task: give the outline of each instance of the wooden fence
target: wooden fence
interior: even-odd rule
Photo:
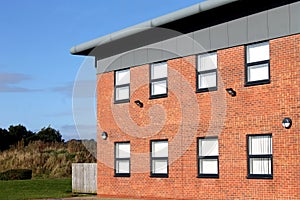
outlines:
[[[72,166],[72,192],[77,193],[97,193],[97,163],[73,163]]]

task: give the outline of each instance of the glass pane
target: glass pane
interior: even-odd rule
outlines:
[[[116,161],[116,173],[130,173],[130,167],[129,160],[120,160]]]
[[[199,156],[218,156],[218,139],[216,138],[207,138],[205,139],[200,139],[199,142]]]
[[[269,42],[265,42],[263,43],[255,44],[247,46],[247,63],[251,63],[265,60],[269,60]]]
[[[218,174],[218,163],[217,159],[200,159],[199,164],[200,174]]]
[[[116,88],[116,100],[120,100],[129,99],[129,86],[124,86],[126,87],[122,87]]]
[[[155,79],[168,77],[167,76],[167,64],[165,61],[164,63],[160,63],[154,64],[151,65],[151,79]]]
[[[118,85],[129,84],[130,82],[130,71],[129,69],[125,69],[127,70],[116,71],[116,85]]]
[[[250,174],[271,174],[271,158],[251,158],[250,161]]]
[[[218,68],[217,67],[217,53],[215,52],[212,53],[204,54],[198,56],[198,71],[204,71],[214,69]]]
[[[162,80],[164,81],[153,82],[151,88],[152,86],[152,95],[166,94],[167,92],[167,82],[166,80]]]
[[[216,72],[213,72],[209,73],[199,74],[199,80],[198,80],[200,84],[199,85],[199,89],[204,88],[216,87]]]
[[[168,141],[155,141],[157,142],[152,142],[152,157],[168,157]]]
[[[117,143],[116,146],[116,157],[119,158],[130,158],[130,143]]]
[[[249,154],[252,155],[259,155],[268,154],[272,154],[272,143],[271,136],[252,136],[250,137],[249,138]]]
[[[165,160],[153,160],[152,163],[152,173],[159,174],[165,174],[169,173],[167,171],[167,161]]]
[[[268,80],[269,78],[269,66],[266,62],[266,64],[252,66],[248,67],[248,80],[249,82],[253,81],[264,80]]]

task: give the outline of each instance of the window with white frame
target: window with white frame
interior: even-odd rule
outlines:
[[[159,63],[156,63],[151,65],[150,68],[150,98],[157,98],[166,97],[168,93],[168,67],[167,62],[163,62]]]
[[[217,89],[217,52],[213,52],[211,53],[207,53],[199,55],[198,54],[197,63],[197,91],[199,92],[212,91]]]
[[[129,177],[130,175],[130,142],[118,142],[116,143],[115,144],[115,176],[118,177]]]
[[[249,45],[247,47],[246,52],[247,56],[246,61],[246,86],[249,85],[254,85],[261,84],[270,83],[270,57],[269,42],[262,42],[264,43],[260,43]]]
[[[209,177],[214,178],[218,178],[219,176],[219,159],[218,142],[218,138],[216,137],[208,137],[204,138],[198,138],[198,177],[201,178]]]
[[[270,134],[266,135],[248,135],[248,178],[272,178],[273,174],[272,164],[273,160],[272,155],[272,136],[273,135]]]
[[[129,102],[130,98],[130,69],[127,69],[123,70],[115,71],[115,103],[122,103]]]
[[[167,178],[168,176],[168,141],[166,140],[157,140],[155,141],[151,141],[150,148],[151,153],[150,176],[153,177],[163,177]]]

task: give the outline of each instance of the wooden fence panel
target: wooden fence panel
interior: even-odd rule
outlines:
[[[95,163],[73,163],[72,166],[72,192],[77,193],[97,193],[97,164]]]

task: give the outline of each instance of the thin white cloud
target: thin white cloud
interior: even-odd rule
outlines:
[[[73,86],[73,82],[69,82],[71,83],[66,83],[65,85],[54,87],[50,89],[53,93],[54,92],[60,93],[66,96],[67,97],[72,97]]]
[[[50,91],[62,94],[66,96],[66,97],[83,98],[95,98],[96,82],[92,80],[80,80],[82,81],[70,82],[66,83],[63,85],[51,88]]]
[[[22,83],[23,81],[32,80],[32,77],[28,75],[19,73],[0,73],[0,93],[14,93],[25,92],[29,92],[38,91],[36,90],[18,86],[18,84]]]

